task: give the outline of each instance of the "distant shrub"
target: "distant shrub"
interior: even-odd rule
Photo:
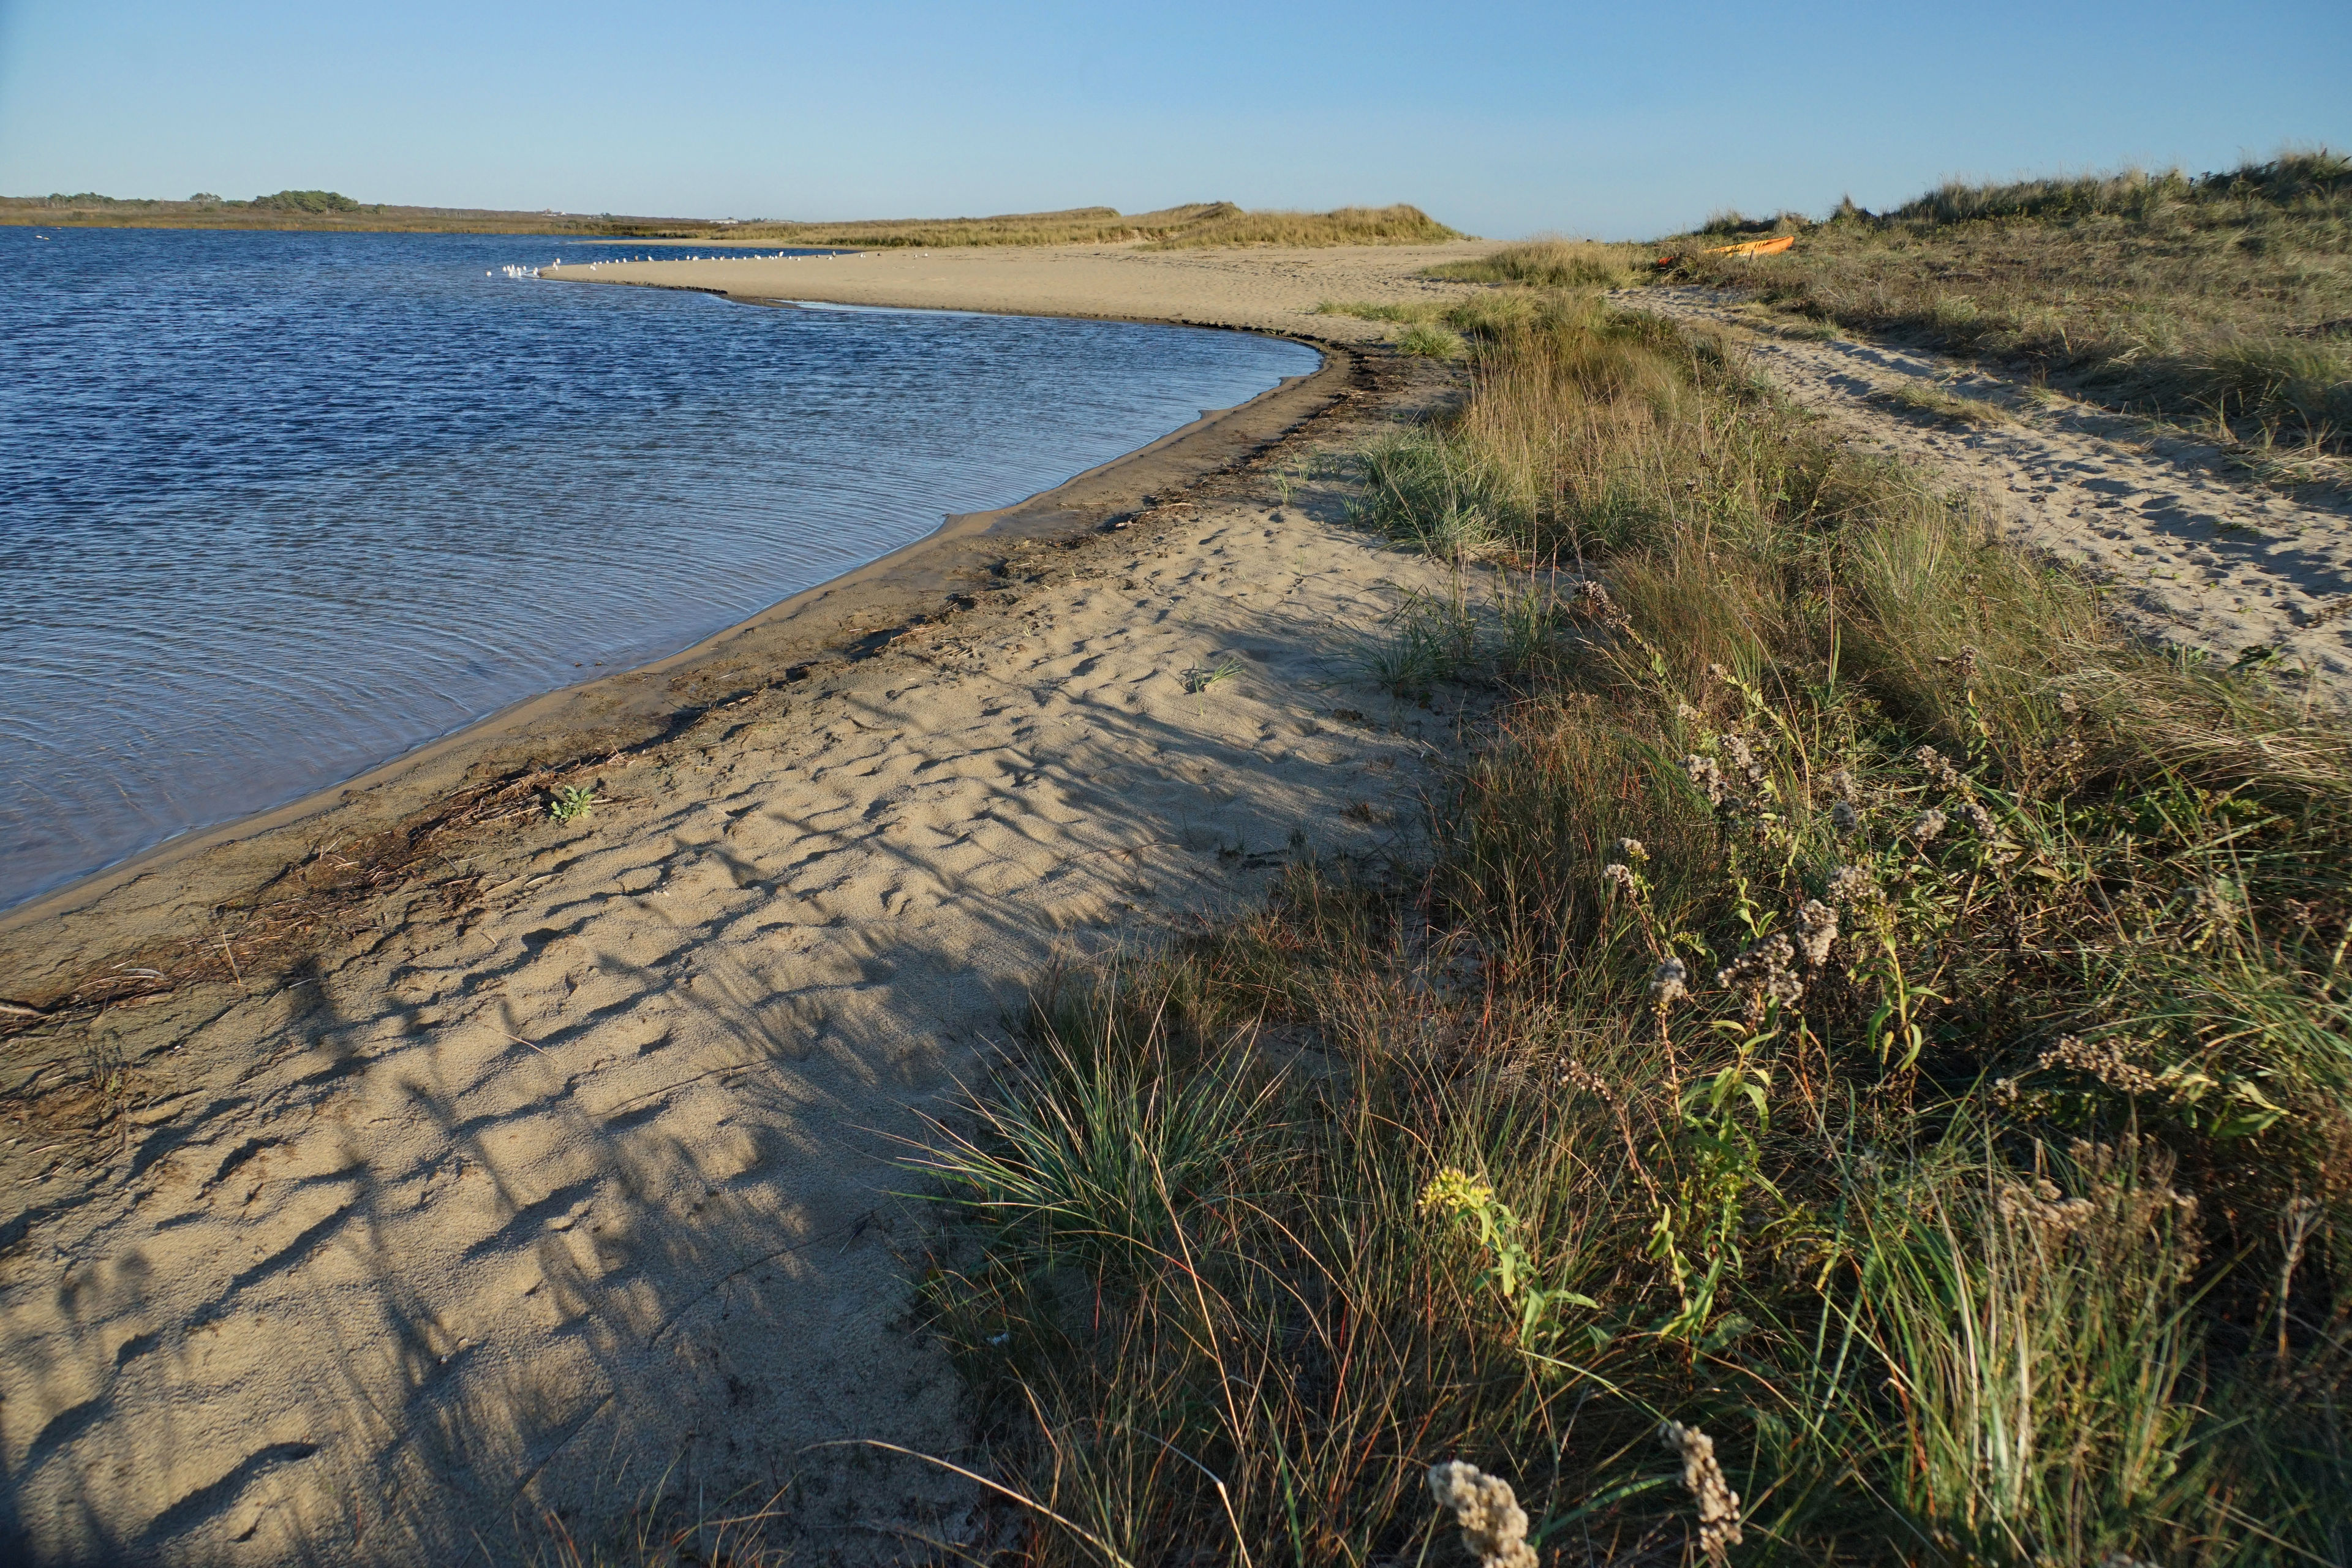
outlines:
[[[256,196],[249,205],[256,209],[310,213],[351,212],[361,210],[362,204],[338,192],[317,190],[298,190],[289,189],[268,195]]]

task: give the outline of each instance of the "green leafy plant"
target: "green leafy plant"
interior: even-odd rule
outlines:
[[[555,822],[568,824],[590,815],[597,800],[597,792],[593,786],[578,785],[564,785],[552,790],[548,808],[550,816]]]

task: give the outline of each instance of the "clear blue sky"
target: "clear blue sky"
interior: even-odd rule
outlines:
[[[435,0],[0,0],[0,193],[247,196],[289,186],[336,188],[363,200],[593,212],[825,218],[978,214],[1106,203],[1131,212],[1190,199],[1307,207],[1404,200],[1492,237],[1549,230],[1624,238],[1679,229],[1716,208],[1825,210],[1842,193],[1883,206],[1944,178],[2174,162],[2201,171],[2295,142],[2352,147],[2352,0],[2146,0],[2137,4],[1417,4],[1202,0],[1034,5],[646,0],[560,4]]]

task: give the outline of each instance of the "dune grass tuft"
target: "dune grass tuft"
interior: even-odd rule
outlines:
[[[2016,416],[2003,405],[1980,397],[1969,396],[1932,384],[1906,380],[1885,394],[1887,401],[1916,413],[1937,419],[1962,424],[1993,425],[2013,423]]]
[[[1231,210],[1191,224],[1150,240],[1144,248],[1163,249],[1244,246],[1325,247],[1340,245],[1438,244],[1465,237],[1459,232],[1437,221],[1414,205],[1400,204],[1378,208],[1345,207],[1324,213]]]
[[[1482,258],[1443,264],[1431,268],[1428,276],[1458,281],[1517,284],[1544,288],[1613,288],[1633,282],[1643,276],[1652,258],[1646,247],[1554,237],[1507,246]]]

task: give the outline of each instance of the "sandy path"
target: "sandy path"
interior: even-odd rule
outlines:
[[[1439,588],[1438,570],[1334,524],[1341,497],[1327,483],[1277,514],[1264,475],[1213,479],[1117,531],[1013,542],[990,584],[877,656],[756,688],[597,776],[603,803],[583,821],[523,817],[473,851],[483,882],[455,913],[408,888],[385,891],[356,929],[277,976],[194,984],[15,1038],[0,1238],[0,1557],[24,1561],[190,1563],[504,1561],[545,1510],[589,1542],[663,1482],[714,1514],[780,1493],[778,1530],[815,1561],[903,1560],[910,1531],[951,1542],[975,1527],[971,1497],[938,1471],[817,1443],[875,1437],[939,1453],[963,1441],[957,1379],[908,1316],[927,1223],[889,1161],[970,1076],[1027,981],[1053,960],[1254,900],[1289,855],[1381,857],[1408,847],[1436,714],[1395,705],[1360,683],[1357,650],[1405,588]],[[167,867],[47,927],[61,940],[173,877]],[[45,1093],[77,1105],[121,1089],[98,1133],[44,1122]],[[1343,446],[1389,413],[1370,402],[1317,426],[1316,439]],[[1183,674],[1231,658],[1240,673],[1196,694]]]
[[[1616,303],[1730,327],[1769,378],[1801,405],[1830,416],[1854,444],[1930,465],[1988,497],[2009,536],[2121,587],[2116,608],[2141,631],[2232,659],[2273,649],[2278,673],[2308,672],[2308,686],[2341,705],[2352,700],[2352,497],[2270,489],[2228,475],[2214,449],[2063,397],[2032,397],[2024,384],[1918,349],[1859,340],[1804,341],[1774,336],[1769,315],[1708,290],[1656,288],[1618,292]],[[1885,399],[1904,384],[1930,384],[2000,405],[2011,422],[1963,426],[1913,414]]]
[[[1384,324],[1314,313],[1323,300],[1403,301],[1453,299],[1479,287],[1417,277],[1433,264],[1483,255],[1496,247],[1484,241],[1444,246],[1151,252],[1125,247],[1000,247],[887,251],[786,259],[737,258],[647,263],[578,262],[542,269],[541,277],[702,289],[751,299],[940,308],[1026,314],[1143,319],[1306,333],[1340,342],[1377,342],[1393,331]]]

